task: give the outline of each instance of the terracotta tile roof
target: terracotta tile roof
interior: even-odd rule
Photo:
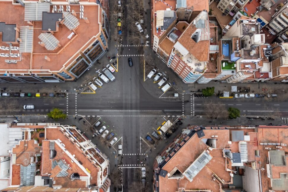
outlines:
[[[50,177],[53,178],[57,176],[61,170],[61,169],[58,165],[53,168],[55,169],[52,169]],[[47,157],[46,156],[46,158],[47,158]]]
[[[186,1],[187,3],[187,7],[193,7],[193,11],[202,11],[204,10],[209,11],[209,0],[188,0]]]
[[[28,166],[31,162],[31,157],[35,157],[36,154],[40,154],[40,147],[38,143],[36,145],[34,140],[29,140],[31,141],[20,141],[19,145],[16,145],[12,151],[14,155],[15,153],[17,158],[16,160],[16,164],[19,164],[24,166]]]
[[[165,38],[164,39],[159,45],[159,47],[169,55],[170,55],[171,52],[173,48],[174,44],[172,41],[170,41],[167,37]]]
[[[193,33],[195,32],[197,28],[191,23],[186,29],[178,40],[178,42],[188,50],[197,60],[202,61],[208,61],[209,57],[209,55],[210,41],[208,40],[200,41],[197,43],[191,38]]]
[[[205,137],[199,138],[195,133],[180,150],[166,163],[162,169],[167,171],[169,174],[176,166],[179,171],[183,173],[194,161],[202,152],[209,147],[201,140],[203,139],[212,137],[212,135],[218,135],[217,144],[217,149],[213,149],[210,154],[213,158],[194,178],[192,182],[191,182],[185,178],[179,180],[175,179],[168,179],[168,173],[165,178],[159,175],[159,192],[174,192],[178,190],[178,186],[180,188],[182,187],[186,189],[208,189],[214,192],[220,192],[220,188],[218,183],[212,180],[212,175],[213,173],[217,175],[222,179],[227,182],[229,182],[231,178],[229,172],[225,172],[225,159],[223,158],[222,151],[223,148],[228,147],[229,135],[229,130],[204,130]]]
[[[20,165],[18,165],[14,164],[13,166],[12,164],[12,185],[20,185],[21,181],[20,183],[21,180],[20,175]]]

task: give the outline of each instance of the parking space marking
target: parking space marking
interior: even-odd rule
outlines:
[[[228,104],[226,105],[232,106],[235,104]]]
[[[235,104],[239,106],[243,104]]]
[[[274,104],[274,106],[280,106],[280,104]]]
[[[262,104],[255,104],[256,106],[260,106]]]

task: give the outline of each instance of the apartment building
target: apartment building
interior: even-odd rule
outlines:
[[[279,43],[274,43],[272,46],[272,53],[269,58],[271,61],[271,74],[273,81],[288,82],[288,43],[284,43],[278,44]]]
[[[232,83],[252,81],[266,81],[272,78],[271,71],[271,64],[269,60],[269,57],[271,53],[271,47],[269,44],[265,44],[265,35],[260,33],[260,24],[252,19],[246,19],[240,18],[227,32],[220,41],[220,50],[221,74],[221,78],[226,80],[228,83]]]
[[[217,6],[218,9],[221,10],[222,13],[226,15],[234,16],[238,11],[243,10],[244,6],[250,1],[248,0],[220,0],[220,1]]]
[[[284,41],[288,40],[288,37],[286,33],[287,32],[288,22],[288,10],[287,6],[288,5],[284,6],[277,12],[272,16],[272,20],[270,21],[268,26],[269,28],[269,32],[274,35],[276,35],[281,34],[278,39],[284,42]]]
[[[154,165],[154,181],[153,186],[155,191],[159,192],[163,191],[168,192],[173,191],[215,192],[228,191],[239,192],[244,190],[248,192],[275,191],[286,191],[288,188],[286,174],[288,174],[287,163],[287,142],[285,138],[288,133],[288,126],[261,126],[257,127],[259,128],[238,126],[234,127],[210,127],[190,126],[183,130],[181,135],[165,148],[162,153],[157,156]]]
[[[107,5],[107,1],[97,1],[99,4],[95,2],[85,0],[65,1],[50,0],[48,1],[24,1],[6,0],[0,2],[0,16],[1,20],[0,25],[1,38],[0,43],[0,82],[5,83],[53,83],[67,81],[74,81],[86,72],[93,64],[97,60],[104,56],[108,48],[109,31],[107,14],[104,10],[108,10]]]
[[[207,63],[209,59],[210,31],[209,20],[207,11],[209,7],[209,2],[203,1],[194,1],[179,0],[175,1],[154,1],[153,8],[154,13],[153,16],[153,49],[162,60],[170,68],[182,79],[184,83],[195,83],[205,72],[207,67]],[[163,3],[170,8],[163,7]]]
[[[107,157],[94,144],[78,131],[75,127],[71,126],[47,123],[29,124],[21,123],[23,124],[14,124],[10,127],[6,126],[3,129],[6,138],[1,142],[10,141],[4,144],[2,151],[7,151],[6,155],[0,157],[6,161],[1,161],[1,179],[6,181],[5,185],[1,185],[0,191],[18,191],[32,191],[36,192],[41,191],[83,191],[92,190],[96,192],[103,192],[110,191],[110,186],[111,182],[108,177],[109,161]]]

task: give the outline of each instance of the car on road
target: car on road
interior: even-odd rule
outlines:
[[[156,69],[153,69],[148,73],[147,78],[152,78],[152,76],[156,73]]]
[[[115,73],[115,69],[109,64],[108,63],[106,67],[110,70],[109,71],[112,73]]]
[[[109,131],[107,130],[102,134],[102,138],[104,138],[105,140],[105,138],[109,133]]]
[[[129,67],[133,67],[133,61],[131,57],[128,58],[128,63]]]
[[[24,104],[23,109],[34,109],[34,105],[25,105]]]
[[[164,83],[168,80],[166,79],[168,78],[164,77],[158,82],[158,86],[161,87],[163,84],[164,86]]]
[[[111,140],[110,144],[112,147],[113,143],[114,145],[117,140],[118,140],[117,137],[115,137]]]
[[[101,125],[101,121],[99,120],[93,125],[96,127],[100,126]]]
[[[99,131],[100,135],[101,134],[105,131],[103,130],[106,130],[106,126],[104,124],[104,127],[103,125]]]
[[[9,97],[10,95],[10,93],[2,93],[2,96],[5,97]]]
[[[143,30],[139,22],[136,22],[135,24],[139,32],[142,33],[143,31]]]
[[[149,135],[146,135],[145,139],[151,143],[152,144],[156,143],[155,142]]]
[[[161,76],[162,78],[162,73],[158,73],[154,78],[154,81],[158,81],[160,78]]]

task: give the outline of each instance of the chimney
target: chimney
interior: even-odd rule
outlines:
[[[46,61],[51,61],[51,59],[47,56],[44,57]]]
[[[20,31],[17,27],[13,28],[18,32]]]
[[[72,11],[72,15],[74,15],[76,17],[77,16],[75,11],[73,9]]]
[[[89,19],[86,17],[85,16],[84,21],[88,24],[89,23]]]
[[[22,42],[22,39],[21,38],[17,38],[17,41]]]
[[[39,46],[40,45],[43,47],[45,47],[45,43],[43,42],[39,42]]]

